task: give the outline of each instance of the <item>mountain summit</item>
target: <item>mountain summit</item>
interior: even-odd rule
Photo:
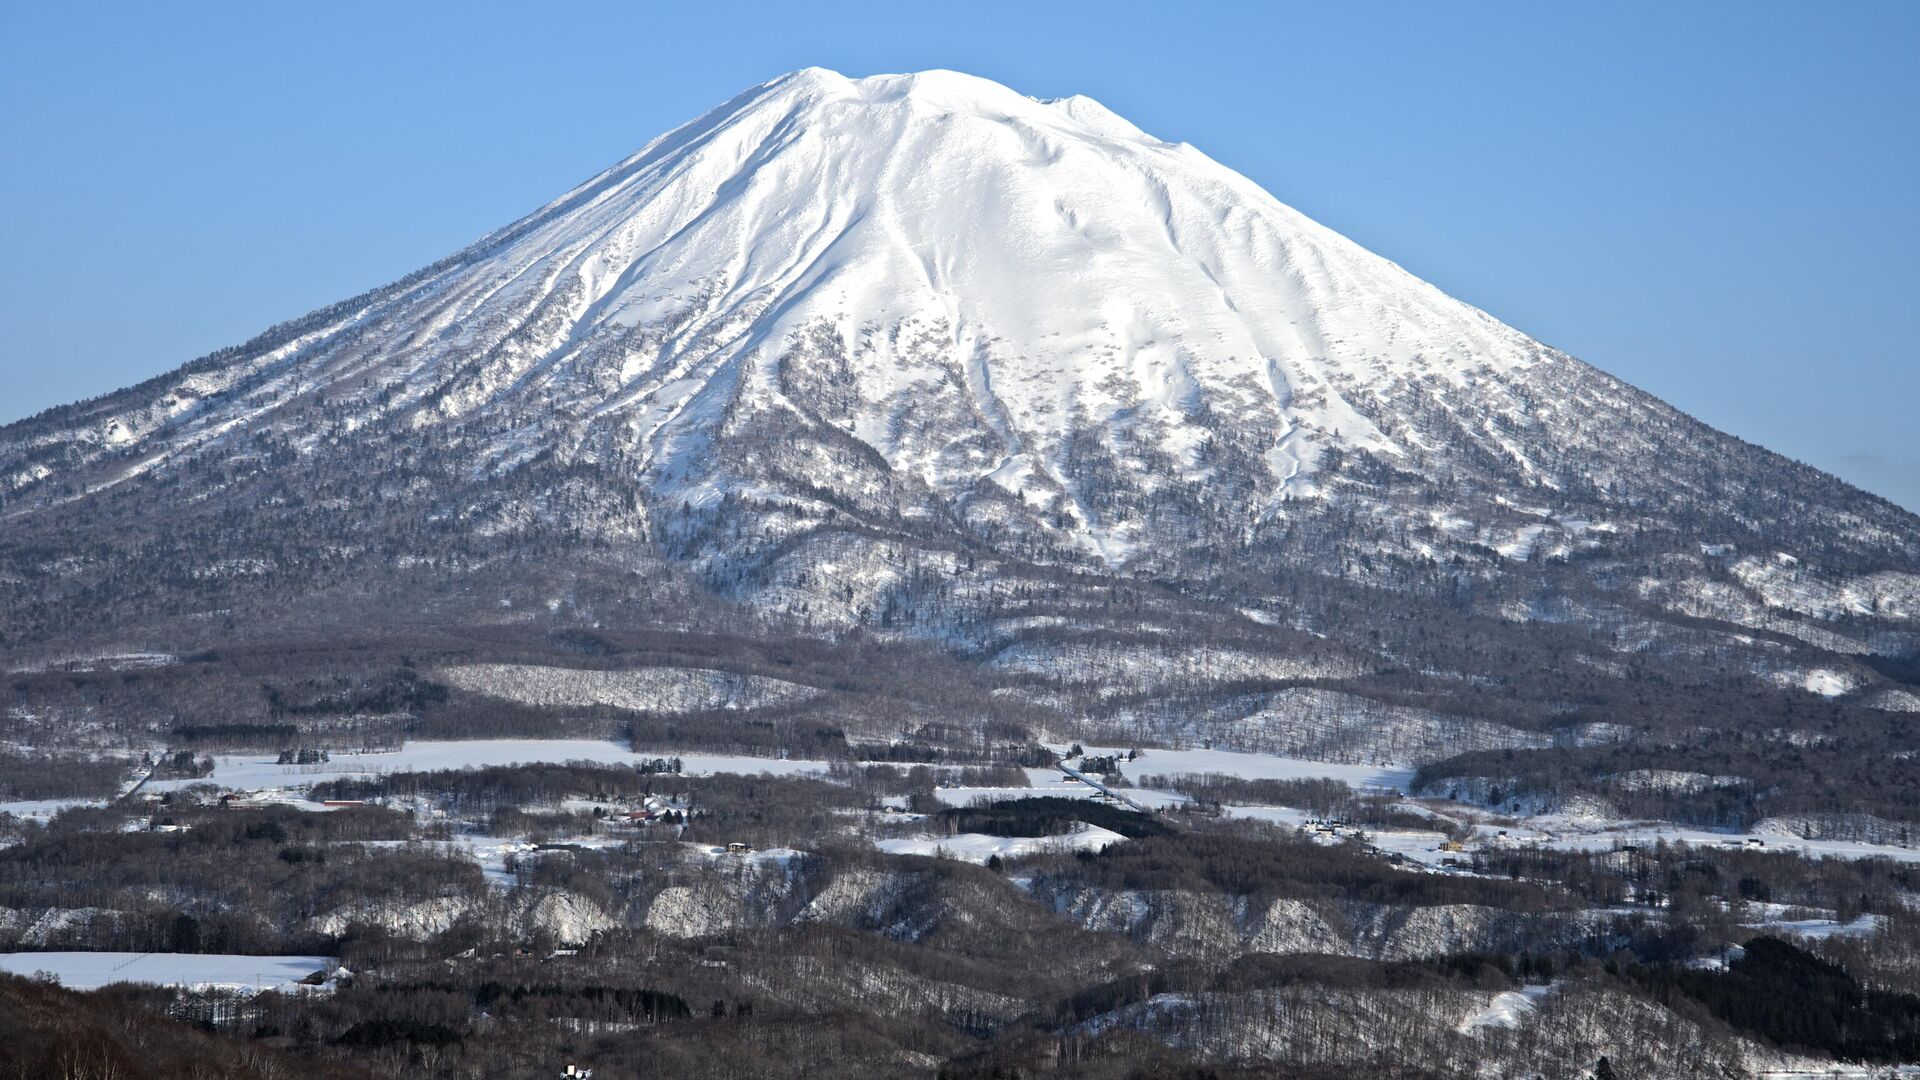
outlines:
[[[1268,707],[1216,695],[1312,682],[1542,729],[1609,708],[1650,665],[1690,688],[1850,702],[1886,701],[1920,642],[1920,519],[1828,476],[1726,436],[1462,303],[1301,215],[1190,146],[1159,141],[1086,97],[1039,101],[980,78],[942,71],[854,79],[812,68],[757,86],[446,261],[130,389],[0,428],[0,571],[14,648],[287,631],[322,610],[360,631],[510,625],[652,626],[924,642],[998,677],[1074,687],[1069,697],[1023,685],[1020,701],[1182,729]],[[1592,693],[1474,696],[1498,658],[1537,671],[1579,670]],[[1232,642],[1197,662],[1185,642]]]
[[[481,422],[494,430],[472,449],[485,467],[510,466],[536,440],[576,451],[589,442],[632,463],[650,486],[699,497],[708,444],[727,410],[778,410],[839,431],[878,453],[896,473],[954,500],[986,484],[1068,523],[1075,542],[1116,566],[1144,539],[1143,514],[1105,502],[1072,474],[1089,452],[1109,460],[1128,486],[1213,485],[1237,516],[1259,521],[1285,499],[1314,495],[1319,455],[1334,445],[1406,459],[1422,433],[1385,434],[1373,417],[1406,379],[1473,396],[1498,416],[1523,408],[1502,383],[1551,357],[1549,351],[1303,217],[1189,146],[1157,141],[1086,97],[1037,101],[985,80],[945,71],[854,79],[813,68],[765,84],[659,140],[539,212],[407,282],[346,305],[289,341],[189,379],[72,435],[72,445],[121,449],[166,443],[166,454],[245,425],[275,424],[300,397],[320,391],[363,424],[400,416],[414,429]],[[224,392],[238,407],[202,408],[205,399]]]

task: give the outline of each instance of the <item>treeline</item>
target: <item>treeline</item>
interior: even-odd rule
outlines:
[[[1397,962],[1321,954],[1246,953],[1219,965],[1182,959],[1145,973],[1085,988],[1040,1008],[1038,1014],[1050,1028],[1068,1028],[1147,1002],[1160,995],[1241,994],[1281,988],[1313,987],[1329,991],[1365,990],[1503,992],[1524,984],[1544,982],[1585,962],[1578,954],[1529,953],[1462,953]]]
[[[417,714],[427,706],[447,701],[450,688],[425,677],[412,667],[404,666],[363,674],[337,674],[311,677],[284,683],[268,683],[262,687],[268,710],[275,715],[343,715],[408,713]]]
[[[1609,851],[1568,851],[1533,845],[1477,848],[1467,859],[1474,870],[1491,876],[1553,881],[1596,907],[1632,903],[1665,909],[1678,922],[1699,922],[1728,917],[1725,909],[1747,903],[1781,905],[1832,914],[1845,923],[1860,915],[1906,911],[1906,898],[1920,888],[1920,866],[1886,859],[1804,858],[1794,852],[1726,846],[1671,844],[1658,841]]]
[[[428,798],[439,800],[454,814],[483,816],[503,808],[554,806],[571,797],[607,801],[631,800],[661,790],[662,780],[679,775],[678,759],[661,758],[631,766],[590,762],[538,763],[418,772],[399,772],[370,777],[349,777],[321,781],[308,790],[311,798],[321,800],[368,800],[388,798]]]
[[[280,807],[234,810],[183,807],[160,809],[150,824],[170,826],[170,831],[121,831],[124,814],[103,810],[68,810],[46,826],[24,829],[18,843],[0,849],[0,909],[72,912],[25,939],[33,924],[15,921],[0,926],[0,947],[129,951],[299,953],[332,951],[333,941],[306,928],[309,919],[336,909],[388,902],[402,905],[433,896],[482,895],[485,887],[475,864],[425,848],[386,845],[364,846],[359,841],[405,841],[417,833],[405,816],[372,807],[356,807],[322,815]]]
[[[1920,840],[1920,769],[1886,769],[1885,763],[1912,748],[1908,720],[1881,715],[1876,722],[1813,738],[1777,731],[1693,732],[1685,742],[1660,744],[1641,742],[1548,749],[1475,752],[1420,767],[1413,782],[1415,790],[1442,797],[1455,796],[1505,810],[1509,804],[1563,806],[1580,797],[1595,799],[1622,817],[1666,820],[1709,828],[1747,829],[1764,818],[1837,812],[1875,816],[1896,823],[1915,823],[1904,843]],[[1657,781],[1684,768],[1674,782]]]
[[[173,741],[189,743],[217,742],[224,746],[238,747],[283,745],[298,740],[299,730],[295,725],[278,723],[237,723],[228,723],[179,725],[170,730]]]
[[[687,777],[673,767],[678,758],[659,758],[628,766],[586,762],[528,764],[328,779],[309,788],[309,798],[324,800],[429,800],[452,815],[486,823],[502,835],[526,830],[545,838],[594,831],[600,821],[587,812],[556,812],[569,799],[627,804],[649,794],[673,798],[689,807],[694,827],[688,838],[782,846],[836,835],[847,827],[837,812],[876,809],[883,798],[906,796],[927,813],[940,813],[945,807],[933,796],[940,782],[982,787],[1027,787],[1026,772],[1012,766],[946,766],[837,763],[831,777],[722,774]]]
[[[1761,1037],[1785,1050],[1828,1054],[1840,1060],[1881,1063],[1910,1063],[1920,1058],[1920,996],[1866,987],[1839,965],[1813,955],[1777,938],[1757,937],[1746,941],[1740,954],[1721,970],[1688,967],[1628,965],[1624,973],[1665,1003],[1693,1002],[1732,1027]]]
[[[1573,897],[1529,882],[1425,873],[1398,869],[1350,844],[1322,845],[1288,831],[1241,829],[1189,829],[1173,835],[1153,835],[1093,852],[1083,851],[1071,855],[1041,854],[1022,861],[1022,870],[1052,888],[1064,883],[1110,891],[1159,891],[1414,906],[1474,904],[1527,913],[1572,910]]]
[[[1345,782],[1324,778],[1252,779],[1222,774],[1143,775],[1138,783],[1144,788],[1177,792],[1190,797],[1192,810],[1216,811],[1225,806],[1279,806],[1303,809],[1324,820],[1384,828],[1463,832],[1455,822],[1408,809],[1399,797],[1358,793]]]
[[[115,793],[131,774],[136,761],[126,758],[95,758],[49,754],[23,754],[0,751],[0,801],[19,801],[67,798],[101,798]]]
[[[371,1077],[373,1073],[357,1062],[297,1055],[264,1041],[225,1037],[170,1018],[143,1001],[129,1001],[111,994],[73,992],[51,984],[0,973],[0,1078],[7,1080],[48,1080],[52,1078],[125,1078],[129,1080],[195,1080],[215,1076],[237,1080],[346,1080]]]
[[[1146,814],[1085,798],[1033,797],[962,807],[947,807],[938,812],[936,823],[951,833],[978,833],[1007,837],[1041,837],[1070,833],[1083,823],[1106,829],[1129,838],[1165,835],[1171,831],[1167,825]]]

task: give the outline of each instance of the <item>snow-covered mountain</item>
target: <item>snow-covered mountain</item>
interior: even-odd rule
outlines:
[[[1236,488],[1235,510],[1265,519],[1287,498],[1314,497],[1320,453],[1335,445],[1403,458],[1420,450],[1419,432],[1386,433],[1369,417],[1401,382],[1431,379],[1518,418],[1525,405],[1508,391],[1515,374],[1553,359],[1549,351],[1303,217],[1189,146],[1157,141],[1085,97],[1039,102],[987,81],[946,71],[855,80],[814,68],[770,82],[660,140],[535,214],[413,280],[347,305],[270,348],[171,381],[166,391],[61,435],[68,446],[138,452],[149,469],[220,436],[273,424],[311,394],[350,412],[346,432],[398,416],[417,431],[480,423],[491,432],[473,451],[489,467],[508,468],[538,451],[617,453],[638,463],[650,489],[711,498],[707,448],[728,412],[783,411],[842,431],[878,453],[895,473],[956,500],[984,483],[1062,516],[1076,542],[1116,565],[1132,552],[1143,522],[1100,505],[1072,475],[1075,440],[1091,439],[1131,486],[1212,485]],[[1216,444],[1225,433],[1250,454],[1249,475],[1223,475]],[[15,489],[35,478],[30,466],[11,477]]]
[[[855,79],[812,68],[755,87],[444,262],[137,386],[0,429],[0,563],[17,648],[207,624],[208,612],[284,621],[286,597],[316,595],[355,626],[491,620],[703,626],[738,617],[808,635],[867,630],[926,641],[1013,679],[1100,684],[1099,698],[1175,690],[1209,699],[1187,711],[1155,705],[1158,725],[1220,714],[1209,687],[1372,678],[1502,679],[1494,664],[1565,667],[1611,685],[1660,667],[1682,681],[1866,701],[1920,648],[1920,519],[1838,480],[1722,434],[1460,302],[1296,212],[1191,146],[1161,142],[1086,97],[1038,101],[986,80],[943,71]],[[1519,627],[1545,652],[1496,660]]]

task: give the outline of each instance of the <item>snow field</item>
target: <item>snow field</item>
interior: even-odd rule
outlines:
[[[680,757],[684,776],[723,774],[823,775],[830,769],[827,762],[709,754],[676,754],[670,751],[634,752],[619,742],[585,739],[499,739],[409,743],[396,751],[333,755],[330,762],[313,765],[283,765],[264,755],[218,756],[213,774],[206,778],[161,780],[149,783],[144,790],[164,792],[205,784],[236,790],[303,788],[325,780],[395,773],[582,761],[607,764],[632,765],[658,758]]]
[[[1135,783],[1141,776],[1215,773],[1247,779],[1287,780],[1324,778],[1342,781],[1359,791],[1407,791],[1413,775],[1412,768],[1344,764],[1260,754],[1208,749],[1176,750],[1143,748],[1135,761],[1124,760],[1130,748],[1083,748],[1088,756],[1118,755],[1120,774]]]
[[[874,845],[882,852],[898,855],[941,856],[981,864],[996,856],[1005,859],[1046,852],[1098,851],[1127,838],[1110,830],[1087,824],[1073,833],[1041,837],[1003,837],[977,833],[963,833],[942,837],[928,836],[877,840]]]
[[[1541,999],[1553,992],[1557,983],[1524,986],[1520,991],[1509,991],[1496,994],[1489,1004],[1463,1021],[1456,1030],[1462,1034],[1474,1034],[1489,1028],[1518,1028],[1526,1015],[1532,1013]]]
[[[47,971],[68,989],[90,990],[117,982],[133,982],[167,986],[209,987],[246,990],[287,989],[315,972],[330,970],[338,961],[322,956],[260,956],[225,954],[139,953],[118,952],[30,952],[0,954],[0,970],[24,977]]]
[[[99,805],[99,800],[84,798],[58,798],[53,799],[0,802],[0,812],[21,818],[44,821],[68,808]]]

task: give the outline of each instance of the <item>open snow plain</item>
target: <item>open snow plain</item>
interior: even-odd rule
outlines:
[[[67,952],[0,953],[0,971],[29,977],[44,971],[69,989],[87,990],[121,982],[161,985],[247,990],[288,989],[314,973],[329,971],[338,961],[323,956],[100,952]]]
[[[309,765],[285,765],[264,754],[218,756],[213,773],[205,778],[158,780],[144,785],[147,791],[166,792],[206,784],[242,791],[302,789],[325,780],[398,773],[582,761],[600,764],[632,765],[664,757],[679,757],[684,775],[743,774],[805,775],[827,773],[827,762],[725,755],[636,752],[617,742],[589,739],[491,739],[408,743],[396,751],[333,754],[331,761]]]

